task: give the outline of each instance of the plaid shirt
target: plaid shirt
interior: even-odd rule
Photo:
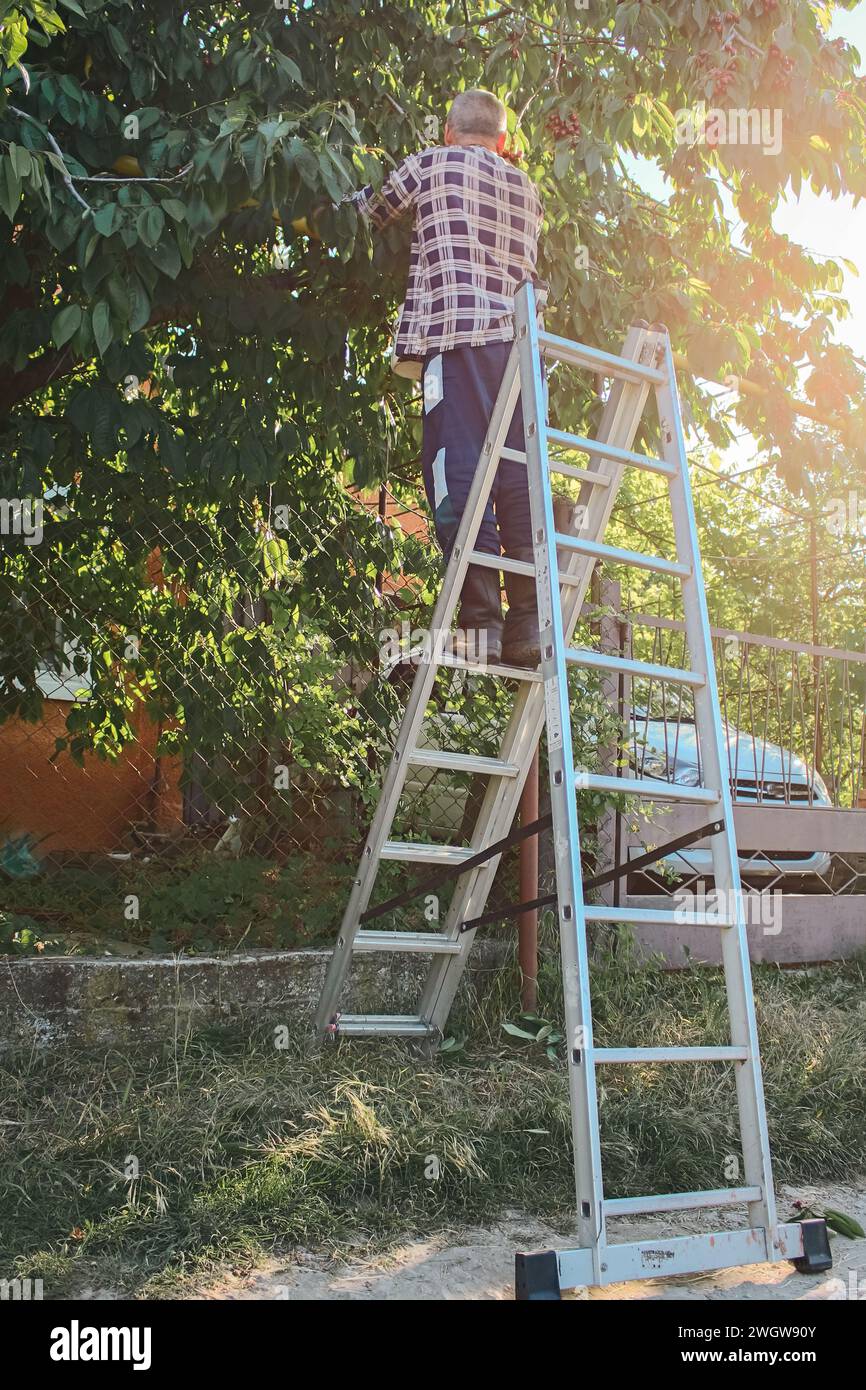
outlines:
[[[420,358],[432,351],[513,339],[513,295],[521,282],[535,277],[538,238],[543,209],[537,189],[524,173],[483,145],[432,147],[407,157],[376,192],[369,186],[351,197],[357,210],[380,228],[410,211],[415,214],[407,292],[400,314],[395,346],[396,359]]]

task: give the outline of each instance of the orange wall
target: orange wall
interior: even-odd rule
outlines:
[[[150,790],[155,768],[156,727],[142,715],[136,727],[138,738],[116,762],[106,762],[88,755],[80,768],[64,753],[51,763],[56,738],[64,735],[70,701],[45,700],[43,721],[35,725],[12,719],[0,728],[0,823],[4,835],[26,832],[45,838],[37,851],[42,854],[70,850],[88,852],[124,849],[126,833],[133,821],[152,820],[161,831],[181,828],[182,804],[177,760],[161,759],[161,793],[154,798]]]

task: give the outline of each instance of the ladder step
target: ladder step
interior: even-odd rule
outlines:
[[[529,561],[519,561],[505,556],[473,551],[469,557],[470,563],[508,573],[518,574],[534,578],[536,573],[535,564]],[[578,573],[571,574],[560,572],[557,577],[560,584],[576,586],[583,582],[583,577]]]
[[[627,674],[636,677],[682,684],[697,688],[703,687],[706,683],[705,677],[700,672],[632,660],[586,648],[568,648],[565,654],[567,661],[577,665]]]
[[[566,462],[549,457],[548,464],[550,471],[579,481],[606,488],[610,487],[612,481],[606,475],[565,463]]]
[[[590,790],[648,797],[658,801],[669,800],[702,804],[716,804],[719,800],[719,792],[708,788],[692,787],[657,779],[631,779],[595,774],[587,774],[576,768],[579,787]]]
[[[659,1195],[607,1200],[603,1203],[604,1212],[607,1217],[628,1216],[648,1213],[686,1211],[707,1208],[734,1207],[761,1200],[762,1192],[759,1186],[746,1187]]]
[[[690,577],[692,573],[691,566],[659,557],[557,532],[555,536],[556,544],[600,560],[642,568],[660,573],[682,578]]]
[[[593,439],[548,427],[547,436],[550,443],[588,453],[592,456],[603,458],[670,477],[676,474],[676,465],[658,457],[641,454]]]
[[[804,1239],[803,1228],[800,1223],[778,1225],[779,1248],[775,1249],[769,1244],[766,1229],[758,1226],[742,1230],[717,1231],[665,1239],[654,1238],[642,1242],[606,1245],[601,1282],[606,1285],[657,1275],[668,1277],[702,1271],[763,1263],[769,1259],[796,1259],[803,1253]],[[595,1282],[592,1249],[558,1250],[559,1282],[561,1291]]]
[[[438,660],[438,665],[452,669],[464,670],[471,674],[490,676],[499,679],[508,679],[535,682],[542,680],[541,672],[537,669],[533,669],[492,664],[483,664],[450,654],[443,654]]]
[[[521,770],[517,764],[493,757],[471,755],[428,748],[420,747],[412,751],[407,758],[410,764],[423,767],[503,777],[516,777]]]
[[[633,1064],[648,1063],[713,1062],[722,1061],[748,1061],[750,1052],[747,1047],[727,1046],[715,1047],[641,1048],[598,1048],[593,1051],[596,1062]]]
[[[556,459],[549,459],[549,467],[551,471],[585,482],[607,488],[612,482],[608,476],[571,465]],[[506,448],[500,450],[500,457],[513,461],[527,464],[527,457],[525,452]]]
[[[737,924],[734,918],[706,912],[694,912],[686,915],[678,909],[604,906],[594,904],[585,908],[586,922],[620,922],[624,924],[638,926],[672,926],[678,928],[700,927],[705,928],[734,928]]]
[[[663,385],[667,379],[664,373],[631,359],[627,359],[542,331],[538,335],[538,343],[545,356],[550,357],[622,380],[655,385]]]
[[[475,849],[434,843],[389,841],[382,846],[381,858],[406,862],[428,863],[442,866],[458,864],[473,856],[477,852]]]
[[[406,1015],[339,1014],[333,1030],[337,1036],[372,1036],[429,1037],[433,1031],[429,1024],[419,1017]]]
[[[353,951],[370,952],[387,952],[428,953],[452,955],[460,955],[461,943],[457,940],[451,940],[438,933],[362,930],[356,934],[353,944]]]

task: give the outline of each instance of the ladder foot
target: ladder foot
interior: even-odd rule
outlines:
[[[443,1033],[438,1029],[432,1029],[429,1035],[425,1038],[410,1041],[408,1045],[408,1051],[423,1060],[429,1062],[437,1057],[443,1038]]]
[[[826,1221],[822,1218],[810,1218],[799,1223],[803,1230],[803,1255],[794,1259],[793,1264],[799,1273],[819,1273],[830,1269],[833,1264]]]
[[[515,1256],[515,1300],[520,1301],[559,1301],[561,1298],[557,1252],[551,1250],[531,1253],[518,1252]]]

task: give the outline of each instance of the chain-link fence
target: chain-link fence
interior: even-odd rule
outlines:
[[[412,655],[429,618],[442,563],[428,539],[422,503],[331,492],[319,508],[189,506],[169,513],[153,510],[150,527],[118,528],[107,505],[99,515],[70,488],[45,499],[28,531],[25,512],[3,533],[0,626],[4,718],[0,732],[0,799],[2,950],[133,953],[331,944],[417,663]],[[458,751],[495,755],[514,697],[514,685],[445,667],[434,688],[425,728],[428,743]],[[411,770],[392,834],[396,839],[468,844],[484,788],[479,776],[419,768]],[[602,712],[590,679],[576,674],[583,759],[592,757]],[[412,877],[412,865],[387,864],[376,897],[399,891]],[[513,898],[514,863],[508,861],[496,892]],[[424,900],[407,913],[420,921]]]
[[[0,577],[0,660],[3,722],[0,728],[0,942],[4,949],[136,953],[331,944],[424,641],[441,572],[421,499],[407,491],[365,496],[330,482],[308,503],[151,505],[147,525],[118,525],[111,506],[79,481],[30,507],[5,505]],[[862,806],[866,752],[866,657],[719,629],[715,649],[735,799],[758,806]],[[613,677],[572,669],[575,754],[578,766],[698,783],[701,772],[689,692]],[[494,756],[511,712],[515,689],[510,683],[443,667],[425,719],[425,740],[442,749]],[[486,784],[479,775],[411,768],[391,838],[468,846]],[[577,639],[675,668],[687,664],[681,621],[644,614],[622,621],[614,588],[597,584]],[[616,857],[615,832],[600,800],[583,793],[584,854],[605,866]],[[773,884],[796,871],[788,862],[810,848],[767,844],[748,852],[763,859],[763,881]],[[420,927],[447,910],[449,887],[438,902],[422,897],[391,925]],[[809,872],[859,887],[860,864],[826,857]],[[378,901],[413,882],[413,865],[387,863],[376,888]],[[504,861],[491,904],[518,898],[516,853]],[[551,886],[548,847],[541,846],[542,892]]]

